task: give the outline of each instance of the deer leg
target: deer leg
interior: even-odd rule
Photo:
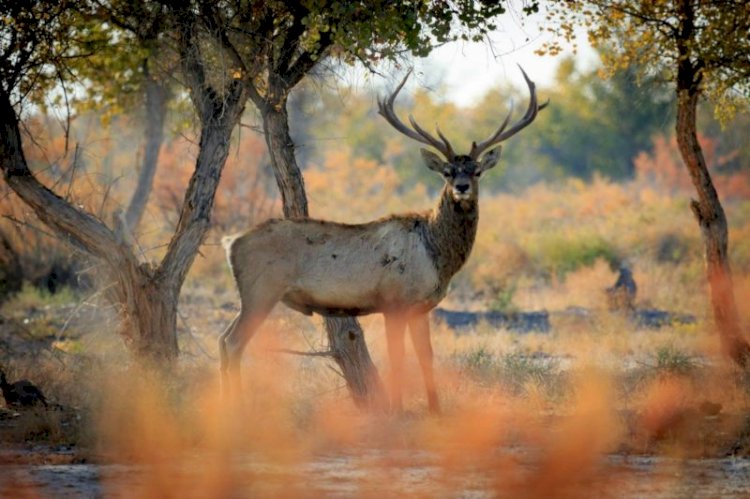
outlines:
[[[228,359],[226,345],[226,339],[233,331],[236,328],[242,313],[238,313],[220,336],[218,343],[220,359],[221,388],[222,394],[225,398],[229,396],[229,385],[227,369],[228,369]]]
[[[401,385],[403,377],[404,351],[404,338],[406,322],[403,316],[398,314],[385,314],[385,325],[390,366],[390,383],[391,411],[402,411],[402,404]]]
[[[431,344],[429,320],[427,314],[415,315],[409,319],[409,327],[413,345],[416,354],[421,368],[427,394],[428,402],[428,406],[431,413],[438,414],[440,410],[434,377],[433,362],[433,352]]]
[[[236,397],[240,390],[241,385],[240,374],[241,357],[247,344],[265,319],[275,304],[271,299],[250,307],[243,303],[241,312],[230,325],[220,339],[220,347],[222,379],[225,383],[222,390],[223,394],[232,397]]]

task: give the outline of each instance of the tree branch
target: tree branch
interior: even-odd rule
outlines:
[[[78,209],[74,205],[60,197],[38,181],[28,167],[23,152],[18,120],[15,110],[12,106],[7,92],[0,90],[0,165],[8,185],[15,191],[18,196],[32,208],[39,219],[54,230],[82,247],[87,251],[112,263],[123,257],[114,235],[102,222],[93,216]]]
[[[308,352],[289,349],[281,348],[283,349],[274,349],[270,351],[278,353],[284,353],[301,356],[318,357],[336,358],[336,353],[332,351],[312,352]]]
[[[609,10],[625,14],[630,17],[638,19],[646,23],[658,25],[662,26],[668,29],[670,34],[675,35],[680,27],[672,25],[663,18],[652,17],[645,14],[638,10],[628,8],[624,4],[603,0],[590,0],[592,4],[603,10]]]

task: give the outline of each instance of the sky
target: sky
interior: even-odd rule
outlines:
[[[550,35],[542,30],[544,20],[542,13],[527,18],[511,9],[498,20],[498,30],[490,34],[486,43],[455,42],[437,49],[427,58],[419,62],[415,69],[442,76],[439,81],[445,88],[446,98],[460,105],[470,105],[494,86],[510,81],[515,87],[526,88],[517,64],[521,65],[531,80],[542,86],[552,84],[559,63],[566,56],[575,56],[583,68],[596,65],[596,54],[588,44],[585,33],[579,33],[577,51],[571,46],[566,46],[562,53],[556,56],[541,56],[534,53],[546,41],[550,40]]]
[[[517,65],[521,65],[532,80],[540,86],[551,85],[560,62],[565,56],[574,56],[582,68],[594,66],[597,60],[596,54],[588,44],[585,33],[579,33],[577,51],[568,45],[558,56],[541,56],[534,53],[551,36],[542,30],[543,14],[524,18],[520,13],[511,10],[499,18],[497,30],[489,35],[486,42],[454,42],[434,50],[428,58],[414,60],[414,75],[407,84],[405,91],[414,86],[420,86],[439,93],[438,98],[451,101],[461,106],[469,106],[478,100],[492,88],[509,82],[520,89],[526,87]],[[382,79],[373,80],[361,71],[349,81],[355,86],[374,87],[374,92],[379,93],[378,87],[382,85]],[[397,84],[407,68],[383,71],[390,78],[386,86],[390,89]]]

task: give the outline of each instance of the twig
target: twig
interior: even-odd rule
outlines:
[[[75,181],[75,175],[77,170],[80,153],[80,144],[76,143],[74,152],[73,157],[73,161],[70,170],[70,178],[68,184],[67,191],[65,197],[64,196],[65,201],[69,201],[74,181]]]
[[[329,364],[327,367],[331,370],[337,375],[342,378],[345,379],[345,377],[343,373],[335,368],[331,365]]]
[[[123,175],[120,175],[107,183],[106,187],[101,203],[98,216],[101,219],[103,219],[105,206],[108,200],[111,190],[115,183],[123,177]]]
[[[262,127],[255,125],[249,125],[241,122],[239,123],[239,127],[240,129],[245,128],[249,129],[254,132],[258,133],[260,135],[265,135],[265,133]]]
[[[25,221],[19,220],[11,215],[5,214],[1,216],[7,219],[19,226],[24,226],[44,235],[50,237],[54,239],[63,240],[60,236],[53,233],[48,232],[30,223]]]
[[[202,354],[206,357],[211,360],[215,360],[217,358],[208,353],[192,332],[192,329],[189,324],[187,320],[182,313],[180,313],[178,309],[177,315],[182,322],[187,332],[188,337],[195,343]]]
[[[335,352],[331,351],[321,351],[307,352],[289,349],[271,349],[270,351],[277,353],[284,353],[302,356],[319,357],[329,357],[331,358],[335,356]]]
[[[109,289],[114,286],[114,284],[110,284],[100,289],[99,289],[87,297],[80,301],[67,317],[62,326],[58,331],[56,337],[56,341],[60,341],[63,334],[66,330],[73,317],[77,315],[81,308],[85,305],[90,305],[89,301],[97,296],[102,294]]]

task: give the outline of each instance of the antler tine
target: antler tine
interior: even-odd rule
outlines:
[[[424,144],[430,145],[442,153],[449,160],[453,160],[453,151],[450,144],[438,130],[442,142],[437,139],[419,125],[410,114],[409,119],[413,128],[410,128],[401,121],[396,114],[393,108],[395,100],[398,94],[403,87],[411,73],[413,69],[410,69],[391,95],[386,99],[378,99],[379,114],[385,118],[394,128],[406,136]]]
[[[549,100],[540,105],[538,104],[535,85],[529,78],[521,66],[519,64],[520,69],[529,89],[530,95],[529,104],[526,111],[521,119],[512,125],[510,129],[506,130],[513,109],[512,104],[510,111],[501,125],[488,139],[479,143],[473,143],[470,155],[473,159],[477,159],[479,155],[491,146],[501,142],[514,135],[534,121],[539,111],[545,108],[549,104]]]
[[[437,131],[442,141],[442,143],[437,140],[430,133],[423,129],[413,117],[412,115],[409,115],[409,120],[415,131],[428,140],[430,144],[441,152],[449,161],[453,160],[454,155],[452,147],[449,141],[444,136],[437,126]]]
[[[509,111],[504,120],[496,131],[487,139],[477,144],[476,142],[472,142],[472,147],[469,156],[476,160],[480,153],[487,149],[491,145],[497,142],[497,138],[503,133],[509,122],[514,109],[514,102],[511,100]]]
[[[446,137],[444,136],[439,127],[439,126],[436,125],[436,130],[438,135],[445,145],[448,153],[447,158],[447,159],[452,160],[455,155],[452,147],[450,143]]]

